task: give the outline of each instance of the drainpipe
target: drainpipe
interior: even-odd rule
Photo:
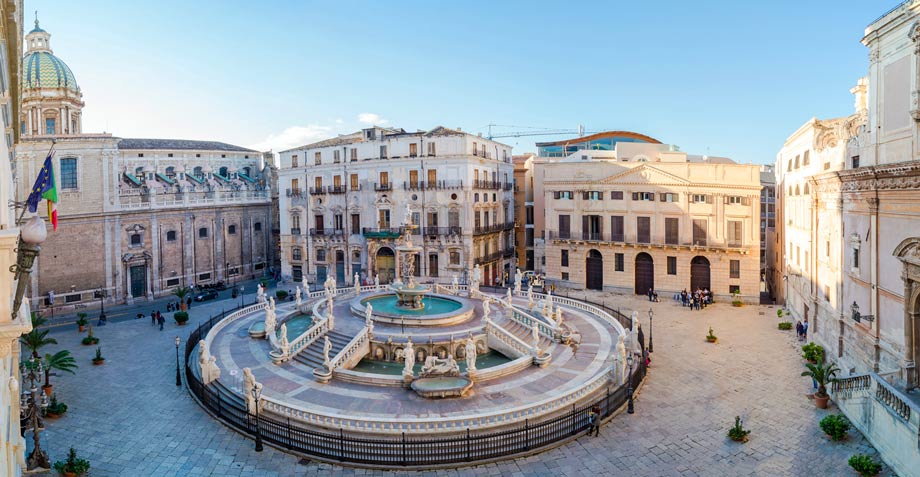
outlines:
[[[869,204],[871,217],[870,226],[872,227],[873,241],[870,245],[871,281],[870,300],[870,313],[874,314],[876,318],[874,324],[874,353],[872,366],[875,372],[879,372],[880,350],[880,323],[882,317],[880,311],[880,293],[878,288],[879,266],[879,229],[878,225],[879,221],[878,216],[880,204],[877,181],[878,181],[876,168],[874,166],[870,169],[873,175],[873,190],[875,197],[871,199]]]

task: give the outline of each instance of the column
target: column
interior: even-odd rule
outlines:
[[[904,284],[904,350],[902,358],[902,377],[903,383],[908,390],[918,386],[918,377],[916,367],[915,345],[914,343],[918,320],[920,317],[920,313],[914,312],[916,304],[911,302],[913,296],[913,292],[916,282],[910,279],[909,268],[912,266],[905,262],[902,262],[903,266],[902,277]]]
[[[875,320],[872,326],[874,331],[873,342],[873,347],[872,368],[875,373],[879,372],[880,353],[880,323],[882,319],[879,308],[878,273],[878,244],[880,236],[878,228],[879,224],[878,212],[879,212],[879,198],[868,198],[867,201],[869,205],[870,225],[872,232],[872,239],[869,245],[870,289],[869,291],[870,299],[870,314],[875,316]],[[878,185],[873,184],[874,187]]]
[[[154,213],[151,219],[151,233],[150,233],[152,245],[152,267],[151,271],[152,281],[151,287],[152,293],[150,297],[152,299],[157,292],[161,290],[159,269],[160,269],[161,258],[160,251],[160,237],[158,223],[158,218],[156,213]]]

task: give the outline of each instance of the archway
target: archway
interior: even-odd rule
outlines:
[[[701,256],[696,256],[691,261],[690,290],[694,291],[698,289],[711,289],[710,280],[711,273],[709,260],[705,257]]]
[[[654,266],[653,259],[648,253],[642,252],[637,255],[635,259],[635,294],[647,294],[650,289],[654,289]]]
[[[603,258],[601,253],[597,250],[592,249],[588,253],[586,260],[586,265],[585,269],[586,276],[585,281],[587,289],[602,290],[603,288]]]
[[[894,249],[893,254],[902,264],[901,275],[904,287],[904,314],[903,321],[904,339],[901,375],[902,384],[909,390],[920,387],[920,373],[917,368],[920,363],[920,278],[920,237],[910,237],[905,239]]]
[[[376,268],[375,273],[379,278],[379,283],[391,283],[395,276],[395,255],[392,249],[388,247],[381,247],[378,251],[376,257]]]

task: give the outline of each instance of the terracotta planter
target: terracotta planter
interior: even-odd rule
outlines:
[[[60,417],[60,414],[50,413],[52,412],[47,412],[45,416],[45,417],[50,418],[56,418]]]
[[[187,325],[188,321],[185,321],[181,322],[177,322],[179,326],[183,326]]]
[[[183,312],[187,311],[188,307],[184,301],[184,299],[180,304],[180,311],[184,311]]]
[[[85,332],[86,326],[84,325],[78,325],[79,327],[79,332]]]
[[[820,409],[826,409],[828,406],[829,396],[820,397],[820,396],[815,395],[814,399],[815,401],[816,407]]]
[[[50,397],[52,395],[53,385],[43,385],[42,388],[46,396]]]
[[[707,336],[706,341],[710,343],[714,343],[717,342],[717,338],[710,338],[708,337]]]
[[[65,472],[67,471],[63,472],[63,476],[66,477],[77,477],[75,472]]]
[[[95,360],[94,358],[93,363],[93,365],[100,365],[104,364],[105,359],[101,360]]]

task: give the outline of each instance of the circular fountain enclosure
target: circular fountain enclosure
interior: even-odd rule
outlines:
[[[367,303],[373,306],[372,315],[375,322],[412,326],[445,326],[462,323],[472,318],[474,307],[473,302],[467,299],[438,294],[428,294],[423,299],[424,307],[417,309],[399,307],[397,294],[390,291],[359,296],[351,301],[351,310],[356,316],[364,317]]]

